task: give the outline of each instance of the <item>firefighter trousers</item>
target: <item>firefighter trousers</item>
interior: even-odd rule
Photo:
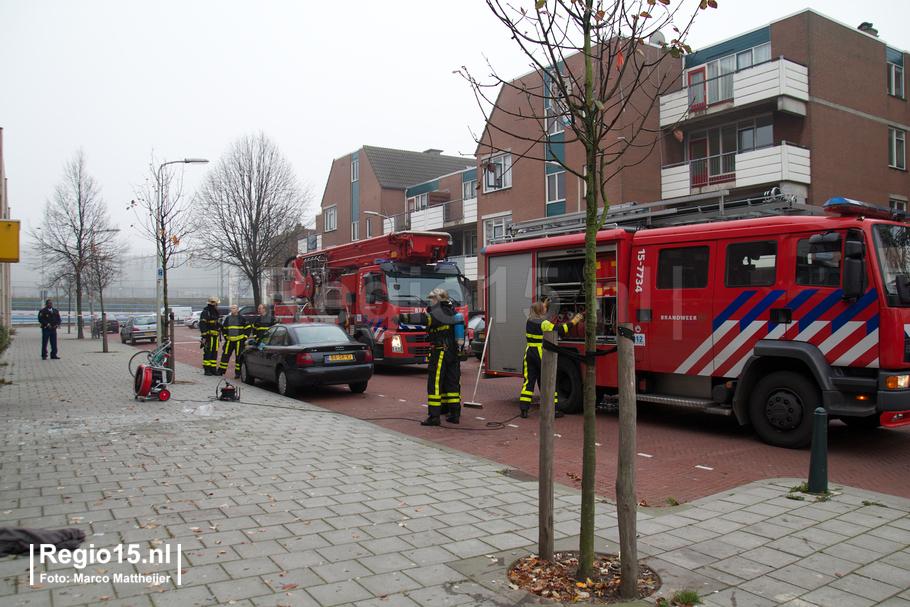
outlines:
[[[520,400],[520,410],[525,411],[529,411],[535,386],[540,390],[541,368],[542,364],[539,350],[535,347],[529,347],[526,351],[524,362],[524,383],[521,391]],[[554,403],[558,402],[558,398],[554,394]]]
[[[240,346],[242,339],[234,340],[226,338],[224,342],[220,363],[218,367],[218,372],[223,375],[226,371],[228,367],[231,355],[234,355],[235,371],[235,375],[239,375],[240,371],[239,355],[240,351]]]
[[[427,384],[429,417],[437,417],[444,415],[455,418],[460,417],[461,405],[461,387],[460,383],[461,371],[459,358],[453,351],[441,348],[434,348],[430,356],[428,370],[428,384]]]
[[[218,361],[219,335],[216,333],[202,336],[203,344],[203,369],[208,374],[216,374]]]

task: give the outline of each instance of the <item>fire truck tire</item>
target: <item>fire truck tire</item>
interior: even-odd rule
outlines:
[[[293,397],[295,393],[294,387],[290,382],[287,373],[283,368],[278,371],[277,380],[278,390],[281,395],[289,397]]]
[[[757,383],[752,393],[749,409],[751,422],[759,436],[766,442],[774,446],[794,449],[803,448],[811,443],[814,410],[821,405],[821,398],[816,384],[804,375],[788,371],[780,371],[767,376]]]
[[[559,357],[557,360],[556,381],[557,399],[556,408],[564,413],[571,414],[583,412],[583,381],[580,370],[577,364],[567,358]]]

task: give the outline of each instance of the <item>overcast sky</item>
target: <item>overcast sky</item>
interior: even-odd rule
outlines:
[[[262,131],[276,142],[312,195],[314,211],[320,201],[332,161],[367,145],[413,150],[442,149],[445,154],[471,156],[475,147],[469,131],[482,129],[482,118],[467,82],[452,72],[464,65],[477,75],[486,75],[485,55],[502,76],[515,77],[528,71],[528,63],[482,0],[292,1],[173,0],[0,0],[0,119],[12,217],[22,220],[23,232],[40,224],[40,213],[61,178],[63,167],[80,147],[86,152],[88,169],[98,182],[113,219],[138,249],[153,250],[129,227],[136,221],[126,206],[147,174],[153,152],[158,162],[196,156],[216,161],[236,137]],[[905,0],[717,0],[721,8],[702,13],[688,41],[695,50],[810,7],[851,27],[870,20],[884,41],[900,49],[910,49],[910,21]],[[212,164],[168,167],[185,171],[187,190],[192,190]],[[514,0],[514,4],[532,6],[534,0]]]

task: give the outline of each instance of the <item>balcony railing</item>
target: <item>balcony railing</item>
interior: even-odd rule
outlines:
[[[727,182],[735,179],[735,173],[736,169],[735,164],[735,153],[726,153],[693,160],[689,161],[690,182],[692,187],[702,187],[706,185]]]
[[[797,115],[805,115],[808,98],[808,70],[805,66],[782,57],[733,72],[689,84],[682,88],[660,96],[660,126],[664,128],[671,127],[691,117],[729,109],[731,102],[733,108],[775,100],[774,109]]]
[[[430,205],[422,209],[400,213],[383,220],[383,233],[406,230],[437,230],[456,225],[475,222],[477,218],[476,211],[476,198],[471,198],[444,202]]]

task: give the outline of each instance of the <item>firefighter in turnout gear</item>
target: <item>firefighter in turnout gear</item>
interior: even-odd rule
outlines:
[[[535,385],[540,388],[541,365],[544,331],[557,330],[561,337],[566,334],[570,328],[578,324],[583,319],[583,314],[577,314],[567,323],[560,325],[556,325],[546,318],[547,314],[547,304],[539,301],[531,305],[529,317],[526,324],[526,335],[527,343],[524,364],[524,382],[520,397],[520,418],[527,418],[530,407]],[[563,417],[563,412],[556,410],[555,417]]]
[[[208,376],[217,375],[218,354],[220,325],[219,318],[219,314],[216,306],[221,302],[219,298],[212,296],[207,301],[207,305],[200,314],[199,325],[201,336],[203,351],[203,363],[204,375]]]
[[[461,408],[461,390],[460,347],[456,340],[456,334],[454,326],[456,322],[456,311],[445,289],[435,289],[429,295],[430,304],[424,313],[414,313],[392,316],[391,322],[426,326],[432,347],[429,359],[428,376],[428,403],[429,417],[420,424],[426,426],[440,426],[440,415],[445,414],[447,423],[459,424]]]
[[[225,375],[231,355],[233,354],[235,362],[235,379],[240,379],[240,369],[239,354],[242,350],[246,339],[250,331],[250,323],[245,317],[239,314],[239,307],[232,304],[230,314],[222,320],[221,331],[224,340],[222,354],[218,370],[218,375]]]

